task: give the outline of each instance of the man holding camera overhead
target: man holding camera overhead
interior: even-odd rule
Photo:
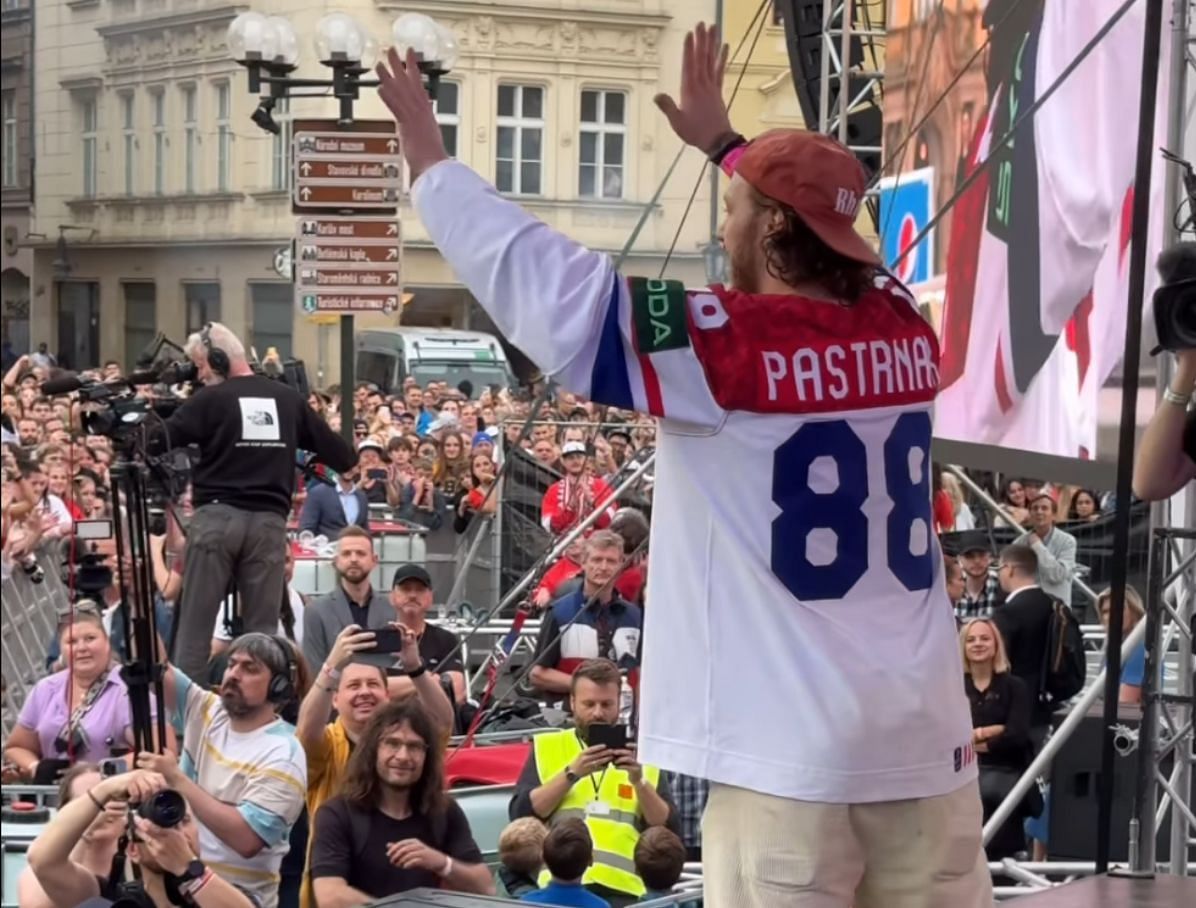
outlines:
[[[166,779],[158,773],[136,770],[104,779],[84,796],[76,797],[62,808],[29,849],[27,860],[49,900],[59,906],[107,905],[122,895],[132,904],[161,908],[188,903],[207,908],[257,908],[259,901],[236,886],[217,875],[201,861],[199,827],[185,800],[179,798],[167,807],[176,808],[180,801],[184,812],[174,825],[169,824],[171,810],[154,810],[168,793]],[[112,802],[126,802],[136,810],[130,817],[134,835],[127,847],[127,857],[139,871],[141,892],[137,895],[118,888],[122,880],[98,878],[84,866],[72,860],[71,854],[98,814]]]
[[[283,637],[247,632],[232,643],[218,696],[200,686],[176,668],[167,667],[164,677],[165,699],[175,729],[183,737],[181,762],[171,754],[139,754],[137,767],[158,773],[189,802],[198,824],[201,847],[211,869],[254,896],[262,908],[277,908],[281,863],[289,848],[289,832],[303,808],[307,791],[307,763],[293,727],[278,717],[278,712],[299,695],[306,685],[300,671],[301,660],[293,644]]]
[[[244,605],[243,626],[246,631],[274,633],[285,588],[284,565],[286,519],[291,509],[297,448],[313,452],[318,460],[340,473],[356,463],[356,453],[312,410],[297,391],[280,382],[252,372],[243,344],[228,327],[214,322],[189,338],[185,348],[204,386],[166,421],[166,442],[172,446],[198,445],[201,455],[192,475],[195,510],[189,531],[181,600],[177,620],[175,662],[190,677],[200,677],[209,659],[211,629],[232,580]]]
[[[522,771],[509,810],[511,820],[530,815],[549,823],[573,815],[585,821],[594,843],[594,862],[582,878],[586,888],[608,901],[615,908],[637,902],[647,891],[634,869],[634,851],[642,829],[665,825],[679,833],[679,825],[667,784],[656,767],[639,765],[634,742],[627,740],[627,726],[618,725],[621,684],[620,670],[607,659],[592,659],[580,665],[571,677],[570,703],[577,727],[535,736],[532,752]]]

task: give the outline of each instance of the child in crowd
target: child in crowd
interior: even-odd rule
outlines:
[[[669,896],[673,888],[680,880],[687,854],[686,848],[680,837],[666,827],[659,826],[649,828],[642,833],[636,845],[634,853],[635,869],[648,891],[640,901],[646,902]]]
[[[500,836],[498,844],[501,865],[498,871],[499,895],[517,899],[539,888],[537,878],[543,864],[543,845],[548,832],[547,827],[539,820],[533,817],[525,817],[515,820],[505,827]]]
[[[552,875],[550,883],[542,889],[528,892],[521,897],[521,901],[574,908],[611,908],[607,901],[588,891],[582,885],[581,880],[593,860],[593,845],[589,831],[582,820],[571,816],[554,824],[544,840],[543,861]]]

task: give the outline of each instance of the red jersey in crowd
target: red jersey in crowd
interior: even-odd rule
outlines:
[[[604,511],[594,524],[593,528],[600,529],[609,526],[615,511],[612,489],[601,478],[566,476],[549,487],[542,501],[541,516],[542,525],[555,535],[563,534],[589,515],[594,508],[600,508]]]

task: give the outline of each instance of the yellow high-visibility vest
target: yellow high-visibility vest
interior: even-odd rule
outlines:
[[[582,879],[583,884],[598,884],[618,892],[640,897],[646,893],[646,888],[635,871],[634,853],[643,819],[635,789],[626,770],[611,765],[574,784],[549,819],[550,823],[562,817],[576,816],[584,820],[592,838],[594,862]],[[537,735],[533,739],[537,770],[543,784],[564,770],[585,749],[574,730]],[[656,788],[659,780],[659,768],[643,766],[644,781]],[[545,870],[539,880],[543,887],[551,877]]]

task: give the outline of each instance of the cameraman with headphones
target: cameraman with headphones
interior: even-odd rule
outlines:
[[[137,905],[147,908],[194,905],[204,908],[256,908],[258,902],[237,887],[214,873],[202,860],[197,826],[192,812],[188,809],[176,826],[162,827],[129,811],[133,834],[127,847],[127,857],[140,877],[140,886],[121,887],[122,879],[101,879],[71,857],[73,850],[95,820],[111,804],[140,805],[168,787],[165,779],[157,773],[137,770],[106,778],[85,794],[64,805],[32,844],[28,853],[29,864],[47,897],[57,906]],[[128,888],[141,889],[136,896]]]
[[[1184,242],[1161,253],[1157,266],[1164,283],[1154,296],[1154,308],[1160,347],[1174,351],[1175,367],[1171,381],[1141,440],[1135,465],[1133,483],[1134,493],[1143,500],[1155,501],[1168,498],[1196,479],[1196,366],[1196,243]]]
[[[164,672],[165,705],[182,743],[181,764],[173,754],[138,754],[137,767],[157,773],[187,800],[199,825],[199,840],[205,862],[218,874],[251,894],[262,908],[277,908],[281,861],[288,850],[289,831],[303,809],[307,788],[307,761],[292,727],[277,714],[308,687],[305,667],[294,645],[284,637],[252,632],[233,640],[218,695],[193,682],[180,670],[168,665]]]
[[[188,534],[181,599],[176,620],[174,660],[185,673],[199,679],[209,658],[211,632],[232,580],[244,605],[243,630],[274,633],[285,588],[284,563],[286,520],[291,509],[296,469],[296,448],[312,452],[318,460],[339,473],[350,469],[357,461],[352,447],[334,432],[294,389],[252,371],[242,342],[226,325],[211,323],[189,338],[185,348],[205,385],[166,421],[166,442],[172,446],[198,445],[201,457],[192,472],[192,497],[196,508]]]

